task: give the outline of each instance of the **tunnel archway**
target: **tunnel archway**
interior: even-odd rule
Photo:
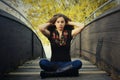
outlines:
[[[5,73],[3,72],[8,72],[14,68],[21,64],[27,60],[34,58],[41,57],[41,58],[46,56],[45,55],[42,44],[40,40],[34,32],[29,28],[21,21],[15,17],[6,12],[2,10],[0,10],[0,65],[1,63],[0,68],[0,74]]]

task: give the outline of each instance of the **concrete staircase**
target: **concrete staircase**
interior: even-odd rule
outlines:
[[[77,77],[59,77],[49,78],[41,79],[40,74],[40,70],[41,70],[39,66],[39,62],[40,58],[36,58],[38,59],[28,61],[22,65],[17,68],[19,69],[14,70],[16,71],[11,72],[7,75],[1,78],[0,80],[112,80],[107,74],[106,72],[99,69],[94,65],[88,61],[87,61],[83,59],[79,59],[82,61],[83,65],[81,69],[79,71],[79,76]],[[76,58],[72,59],[73,60]]]

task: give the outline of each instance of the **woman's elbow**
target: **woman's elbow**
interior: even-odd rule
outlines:
[[[37,26],[39,27],[39,31],[42,32],[44,31],[44,28],[41,26]]]
[[[42,32],[45,30],[41,28],[40,29],[39,27],[39,31]]]

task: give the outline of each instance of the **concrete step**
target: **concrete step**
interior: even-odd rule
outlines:
[[[24,64],[18,67],[18,69],[14,71],[9,73],[7,76],[2,79],[3,80],[3,79],[6,80],[41,80],[40,74],[40,70],[41,70],[39,66],[39,60],[40,60],[38,57],[37,59],[28,61]],[[49,78],[45,79],[48,80],[59,80],[57,79],[62,80],[112,80],[107,74],[106,72],[99,69],[94,65],[88,61],[87,61],[83,59],[79,59],[82,61],[83,65],[81,69],[79,71],[79,76],[77,77],[63,77]],[[74,60],[76,59],[71,59]]]

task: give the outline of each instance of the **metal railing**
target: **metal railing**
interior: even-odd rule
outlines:
[[[19,11],[8,3],[4,0],[0,0],[0,9],[3,10],[8,13],[16,17],[17,18],[30,28],[38,35],[37,31],[35,30],[32,24],[25,16],[26,15],[24,15]]]
[[[86,26],[88,24],[99,16],[108,10],[113,8],[119,5],[120,5],[120,0],[108,0],[108,1],[95,10],[91,15],[87,17],[84,23],[85,23]]]
[[[25,15],[24,15],[18,10],[12,6],[8,3],[6,1],[8,0],[4,1],[6,0],[0,0],[0,10],[2,10],[9,14],[10,14],[17,18],[17,20],[20,20],[20,22],[23,22],[21,23],[25,25],[32,30],[37,36],[37,37],[40,41],[40,44],[41,42],[41,41],[38,33],[33,26],[31,22],[27,19]],[[33,39],[34,36],[32,32],[32,56],[34,52],[33,53],[34,42],[33,44],[34,38]],[[42,58],[44,55],[44,51],[42,51],[41,55],[42,53]],[[43,44],[41,44],[41,45],[42,45]]]

